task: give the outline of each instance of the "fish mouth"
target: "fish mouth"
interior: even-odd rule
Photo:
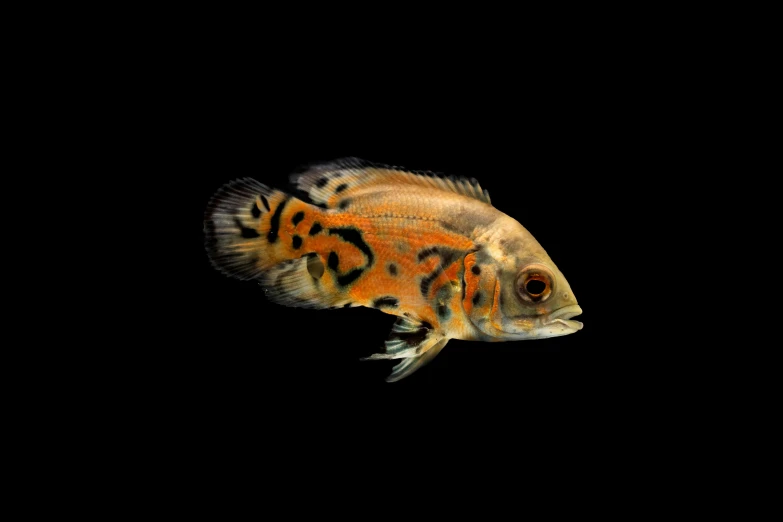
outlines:
[[[581,330],[583,327],[583,323],[569,319],[582,314],[582,310],[578,304],[564,307],[553,312],[547,316],[542,323],[544,326],[556,323],[560,323],[570,328],[577,330]]]

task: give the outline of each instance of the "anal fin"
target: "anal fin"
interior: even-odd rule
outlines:
[[[391,333],[385,344],[385,353],[374,354],[362,360],[403,359],[400,363],[394,366],[392,373],[386,378],[386,382],[396,382],[410,375],[434,359],[449,340],[441,334],[436,332],[428,322],[400,316],[395,323]]]

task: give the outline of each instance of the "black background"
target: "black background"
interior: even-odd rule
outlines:
[[[453,26],[453,38],[420,43],[427,28],[398,27],[386,33],[359,24],[345,31],[323,24],[324,31],[307,40],[305,27],[273,32],[278,19],[270,14],[250,30],[238,30],[235,21],[191,23],[184,14],[164,24],[169,41],[154,48],[149,59],[130,52],[142,73],[123,68],[119,81],[125,89],[106,105],[105,118],[127,124],[130,136],[105,134],[129,147],[130,179],[144,187],[140,200],[112,211],[152,217],[153,225],[121,246],[142,255],[142,268],[156,273],[154,287],[121,290],[118,297],[130,296],[129,327],[108,332],[100,349],[117,363],[107,369],[101,357],[84,365],[107,380],[118,379],[128,406],[107,393],[105,409],[121,418],[118,431],[130,436],[119,450],[155,456],[149,473],[170,482],[160,463],[210,486],[235,480],[254,492],[270,483],[298,494],[309,480],[318,489],[342,482],[348,455],[388,475],[386,481],[367,481],[361,472],[349,478],[368,483],[379,511],[407,509],[415,501],[401,498],[400,485],[420,498],[428,493],[433,460],[447,461],[459,470],[472,463],[492,467],[470,476],[471,484],[499,477],[517,498],[526,479],[559,496],[558,506],[571,500],[561,487],[573,475],[615,499],[618,487],[638,487],[626,478],[646,474],[645,459],[654,460],[684,439],[680,421],[704,409],[709,388],[685,399],[678,393],[705,371],[682,370],[682,361],[709,353],[710,345],[685,345],[675,328],[692,326],[690,298],[655,308],[650,304],[676,290],[679,275],[699,277],[698,266],[684,266],[658,221],[675,210],[678,183],[699,167],[700,159],[677,157],[694,146],[698,104],[705,90],[687,80],[702,61],[702,51],[688,55],[675,45],[673,60],[659,52],[668,34],[658,29],[630,45],[631,37],[605,37],[600,27],[588,23],[580,35],[528,17],[510,31],[486,26],[493,35],[480,46],[471,26]],[[521,222],[540,242],[567,278],[583,310],[584,330],[562,338],[493,344],[452,340],[433,362],[399,383],[384,383],[393,363],[358,361],[380,349],[395,319],[375,309],[307,310],[269,304],[256,284],[229,279],[210,266],[203,245],[203,216],[208,199],[226,182],[245,175],[285,190],[288,174],[302,164],[347,156],[479,179],[497,208]],[[147,42],[142,30],[127,41],[132,49]],[[612,488],[600,480],[611,460]],[[619,24],[630,34],[636,31],[634,19]],[[346,49],[325,46],[343,36]],[[353,501],[356,488],[342,487],[342,493]],[[396,472],[406,472],[405,481],[388,480]],[[106,388],[89,386],[90,398]],[[158,197],[165,210],[151,208]]]
[[[596,418],[595,411],[625,411],[646,394],[637,383],[648,376],[655,352],[641,348],[639,339],[627,335],[637,298],[649,283],[639,276],[626,280],[625,256],[633,247],[632,219],[627,212],[634,196],[623,190],[630,155],[638,153],[635,137],[624,126],[624,118],[593,100],[587,107],[563,93],[509,107],[486,104],[470,117],[452,105],[455,99],[432,97],[433,102],[449,102],[435,108],[417,102],[421,112],[407,110],[395,116],[396,105],[384,107],[384,100],[373,100],[366,113],[340,98],[317,97],[308,104],[292,95],[272,100],[268,111],[245,112],[241,101],[218,107],[211,104],[192,121],[183,155],[192,159],[186,175],[190,206],[186,308],[193,310],[179,336],[181,373],[190,397],[219,416],[235,419],[241,411],[276,411],[281,416],[329,416],[340,410],[353,419],[402,415],[401,421],[434,412],[460,410],[469,403],[481,409],[498,407]],[[288,174],[302,164],[354,156],[381,163],[476,178],[490,191],[494,206],[520,221],[541,243],[569,281],[583,311],[584,330],[570,336],[528,342],[484,343],[453,340],[432,363],[399,383],[383,382],[393,366],[390,362],[361,362],[359,358],[379,351],[395,319],[374,309],[310,310],[284,307],[267,302],[259,285],[230,279],[211,267],[204,252],[202,224],[205,203],[222,184],[248,175],[277,188],[288,189]],[[637,177],[649,166],[636,158]]]
[[[164,411],[233,437],[316,432],[376,425],[368,437],[357,436],[357,445],[373,444],[392,426],[406,435],[432,425],[431,419],[464,423],[464,429],[482,431],[483,418],[515,425],[528,419],[540,426],[555,422],[560,433],[628,421],[668,391],[659,369],[676,359],[675,349],[652,341],[657,319],[643,310],[656,284],[655,273],[640,267],[655,240],[643,230],[649,219],[647,200],[664,183],[663,152],[678,146],[660,127],[668,118],[668,102],[656,84],[622,61],[528,62],[528,70],[487,67],[480,75],[456,68],[392,73],[354,72],[345,67],[292,67],[284,70],[266,63],[254,64],[205,51],[198,62],[172,63],[177,82],[160,90],[159,146],[170,157],[164,181],[174,180],[177,221],[186,234],[176,233],[178,264],[168,280],[179,290],[164,316],[168,347],[156,360],[167,391]],[[584,330],[562,338],[493,344],[452,340],[431,364],[398,383],[384,383],[393,363],[358,360],[381,349],[395,318],[372,309],[310,310],[284,307],[267,302],[259,285],[230,279],[211,267],[203,246],[203,215],[208,200],[222,184],[247,175],[275,188],[288,189],[288,174],[301,165],[349,156],[409,168],[477,178],[490,193],[494,206],[518,220],[537,238],[567,278],[583,310]]]

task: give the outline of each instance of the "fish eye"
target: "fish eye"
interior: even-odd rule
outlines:
[[[528,266],[521,272],[517,278],[517,288],[519,296],[525,301],[535,303],[540,303],[548,299],[553,290],[554,278],[549,270],[543,266],[537,264]]]

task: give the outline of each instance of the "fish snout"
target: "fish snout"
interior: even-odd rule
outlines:
[[[583,329],[583,322],[571,320],[571,318],[580,315],[583,311],[579,305],[571,305],[559,309],[553,312],[544,318],[542,322],[542,326],[550,326],[558,323],[576,331]]]

